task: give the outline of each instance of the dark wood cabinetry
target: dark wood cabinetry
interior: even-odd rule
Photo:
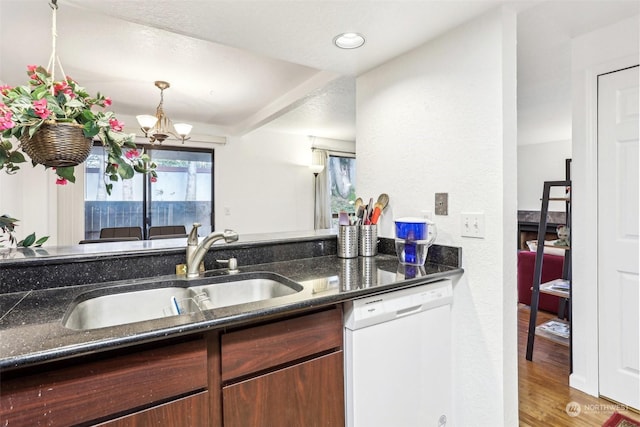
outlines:
[[[155,425],[188,427],[253,426],[344,426],[342,334],[342,312],[339,306],[323,310],[239,329],[226,333],[215,331],[190,338],[184,337],[181,342],[149,344],[76,359],[65,360],[31,369],[27,368],[2,374],[0,386],[0,424],[15,427],[89,425],[108,427],[138,427]]]
[[[338,307],[321,312],[245,329],[222,335],[221,344],[223,392],[223,418],[225,427],[276,426],[344,426],[344,402],[342,336],[342,312]]]
[[[165,404],[160,405],[96,425],[99,427],[137,427],[160,426],[191,426],[196,427],[208,425],[209,398],[208,392],[205,391],[192,396],[185,397]]]
[[[333,353],[300,363],[224,387],[223,396],[224,423],[225,427],[276,426],[344,426],[343,373],[343,358],[341,350]]]
[[[99,421],[148,408],[157,403],[166,403],[177,397],[207,390],[207,354],[204,339],[192,341],[81,363],[53,369],[2,381],[0,399],[0,425],[19,426],[65,426]],[[194,426],[203,425],[195,422]]]

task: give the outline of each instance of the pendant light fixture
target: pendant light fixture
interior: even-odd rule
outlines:
[[[151,115],[139,115],[135,117],[145,135],[153,145],[157,140],[161,145],[170,135],[179,140],[184,144],[185,141],[190,139],[188,136],[192,128],[192,125],[181,123],[172,124],[171,120],[166,116],[163,110],[163,91],[171,86],[167,81],[155,81],[155,86],[160,89],[160,102],[157,107],[155,116]]]

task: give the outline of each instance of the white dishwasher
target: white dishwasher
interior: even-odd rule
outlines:
[[[452,281],[447,279],[441,281],[354,300],[345,304],[345,372],[346,426],[351,427],[439,427],[452,425],[451,346],[451,319]]]

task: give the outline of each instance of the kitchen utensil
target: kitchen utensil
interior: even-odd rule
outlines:
[[[387,206],[389,201],[389,197],[388,194],[384,193],[380,194],[377,200],[377,205],[379,205],[381,211],[383,211]]]
[[[358,197],[355,201],[354,204],[354,211],[357,212],[361,206],[363,206],[364,203],[362,198]]]
[[[350,225],[350,221],[347,212],[343,211],[340,211],[339,214],[339,225],[343,225],[347,226]]]
[[[364,216],[365,209],[364,206],[360,205],[356,213],[356,222],[359,226],[361,224],[363,216]]]
[[[372,224],[377,224],[379,217],[388,204],[389,200],[389,196],[385,193],[381,193],[374,205],[373,213],[372,211],[370,222]]]
[[[371,219],[371,215],[374,207],[373,206],[373,198],[370,198],[369,202],[366,208],[366,211],[364,221],[364,225],[368,225],[371,224],[370,219]]]
[[[370,222],[374,225],[378,223],[377,222],[382,211],[378,203],[376,203],[371,218]]]

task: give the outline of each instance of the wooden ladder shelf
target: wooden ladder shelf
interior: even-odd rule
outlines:
[[[568,179],[563,181],[550,181],[544,182],[537,246],[533,280],[530,316],[526,356],[527,360],[532,361],[534,344],[536,335],[570,347],[571,340],[571,246],[552,246],[566,251],[563,266],[563,274],[561,279],[557,279],[550,282],[541,283],[544,252],[544,243],[549,205],[549,201],[559,200],[566,202],[566,224],[570,230],[571,206],[570,197],[550,197],[551,188],[556,187],[570,188],[572,182]],[[562,298],[558,318],[537,326],[537,318],[540,293],[554,295]],[[564,321],[565,313],[568,320]]]

